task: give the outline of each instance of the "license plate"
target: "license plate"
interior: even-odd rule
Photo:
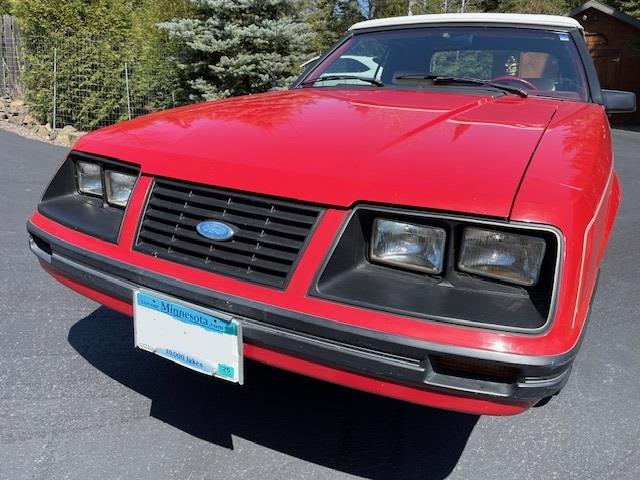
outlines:
[[[242,384],[243,380],[242,335],[241,324],[230,316],[221,312],[203,308],[183,301],[152,292],[139,290],[134,293],[134,320],[135,346],[154,353],[193,370],[229,381]]]

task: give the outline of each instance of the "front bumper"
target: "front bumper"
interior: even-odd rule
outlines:
[[[30,246],[45,268],[60,279],[66,279],[72,288],[76,285],[85,287],[82,293],[98,292],[97,298],[115,299],[117,304],[131,305],[134,290],[143,287],[234,315],[243,324],[243,335],[249,357],[284,368],[353,387],[423,404],[475,413],[500,414],[519,413],[540,400],[558,392],[566,382],[577,347],[562,355],[548,356],[528,356],[438,344],[346,325],[203,288],[92,253],[50,235],[29,222]],[[509,382],[439,371],[435,368],[433,358],[452,357],[485,361],[518,370],[517,378]]]

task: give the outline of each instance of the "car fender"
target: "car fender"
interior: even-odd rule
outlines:
[[[561,106],[549,126],[534,155],[516,196],[510,216],[511,220],[545,223],[559,228],[563,235],[565,246],[556,317],[551,328],[561,330],[574,345],[578,343],[585,323],[599,268],[611,233],[621,197],[620,183],[614,169],[611,133],[604,109],[598,105],[567,102]]]

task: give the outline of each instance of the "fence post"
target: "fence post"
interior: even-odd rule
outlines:
[[[18,98],[20,95],[20,75],[18,57],[18,30],[16,21],[14,17],[7,15],[2,15],[2,25],[0,43],[4,43],[4,49],[6,61],[6,75],[8,91],[13,98]]]
[[[4,97],[8,93],[6,84],[5,75],[5,64],[4,57],[2,51],[2,42],[0,37],[0,97]]]
[[[131,101],[129,84],[128,69],[128,65],[125,61],[124,65],[125,75],[125,85],[126,89],[127,103],[128,119],[131,120]]]
[[[7,90],[5,76],[6,76],[5,69],[5,60],[3,36],[3,23],[5,22],[0,22],[0,97],[4,97],[8,92]]]
[[[57,49],[58,48],[54,47],[53,52],[53,106],[52,125],[52,129],[55,130],[56,128],[57,103]]]

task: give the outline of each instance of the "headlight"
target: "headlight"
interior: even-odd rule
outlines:
[[[106,192],[107,202],[113,205],[124,207],[126,207],[137,177],[138,176],[129,174],[106,170],[105,174]]]
[[[100,165],[96,163],[81,161],[76,162],[76,168],[78,184],[78,190],[82,193],[90,195],[99,196],[103,196],[103,191],[101,169]]]
[[[458,264],[459,270],[526,286],[534,286],[537,282],[546,247],[546,242],[542,238],[470,227],[464,230],[461,254]]]
[[[372,260],[379,262],[433,274],[441,273],[443,268],[444,253],[446,234],[442,228],[404,223],[378,218],[374,220],[370,255]]]
[[[44,216],[88,235],[113,243],[118,243],[120,231],[125,212],[123,207],[116,208],[110,205],[107,200],[116,205],[129,196],[127,193],[117,193],[121,190],[116,185],[135,183],[140,171],[138,166],[109,158],[72,150],[46,189],[38,206],[38,211]],[[117,179],[112,175],[106,175],[110,171],[128,175],[131,179]]]

